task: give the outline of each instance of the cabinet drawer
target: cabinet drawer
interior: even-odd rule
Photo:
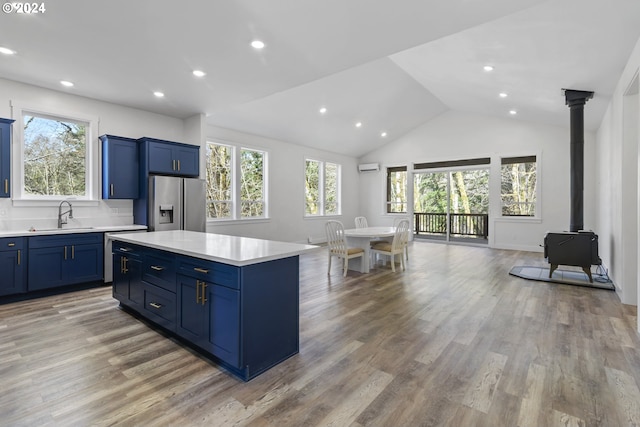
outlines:
[[[239,272],[240,268],[235,266],[192,258],[184,257],[180,259],[179,268],[179,273],[218,285],[221,285],[235,289],[239,289]]]
[[[164,256],[154,252],[152,253],[145,253],[143,256],[143,281],[150,283],[175,293],[176,289],[176,266],[174,256]]]
[[[144,302],[143,312],[149,319],[170,330],[175,331],[176,313],[176,297],[174,293],[165,290],[149,284],[143,284]]]
[[[103,233],[80,233],[78,234],[63,234],[55,235],[37,236],[29,237],[29,249],[61,246],[66,246],[97,243],[102,243],[103,239]]]
[[[124,255],[138,258],[142,255],[143,249],[135,245],[129,244],[125,242],[114,241],[112,245],[112,253]]]
[[[15,237],[11,238],[0,238],[0,252],[5,251],[24,250],[24,238],[20,237]]]

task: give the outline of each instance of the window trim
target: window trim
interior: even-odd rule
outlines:
[[[49,108],[45,108],[35,105],[25,105],[21,103],[10,101],[12,112],[12,117],[15,121],[13,128],[13,148],[11,168],[12,178],[12,201],[14,206],[56,206],[61,200],[70,200],[76,203],[91,205],[97,205],[100,200],[101,175],[100,171],[101,157],[98,143],[99,123],[99,117],[80,113],[62,108],[55,112]],[[77,196],[29,196],[24,193],[24,124],[23,117],[25,113],[47,118],[73,121],[87,123],[85,155],[85,195],[81,197]]]
[[[212,218],[207,216],[206,221],[210,223],[220,224],[241,222],[245,223],[250,222],[262,222],[270,220],[269,213],[269,150],[263,148],[224,140],[217,138],[206,138],[205,143],[206,148],[205,153],[208,153],[208,144],[227,146],[231,148],[231,168],[232,180],[231,184],[232,188],[231,193],[232,213],[232,217],[216,218]],[[264,214],[262,216],[242,217],[242,211],[241,188],[241,150],[256,151],[262,153],[263,157],[263,201],[264,206],[263,210]],[[205,169],[207,162],[205,159]]]
[[[321,218],[338,217],[342,215],[342,173],[343,165],[335,161],[325,160],[319,160],[310,156],[305,156],[304,159],[302,176],[303,178],[303,182],[306,182],[306,164],[309,160],[320,164],[319,170],[319,187],[318,214],[308,214],[306,208],[306,186],[304,189],[302,206],[303,214],[303,218],[307,219],[316,218]],[[337,165],[337,174],[338,174],[336,182],[337,204],[337,212],[328,214],[326,212],[326,164]]]

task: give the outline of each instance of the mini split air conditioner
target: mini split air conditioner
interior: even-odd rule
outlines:
[[[359,164],[358,166],[358,170],[359,172],[372,171],[378,171],[379,169],[379,164],[377,163],[372,163],[368,164]]]

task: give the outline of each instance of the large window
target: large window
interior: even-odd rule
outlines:
[[[387,213],[407,213],[407,199],[406,195],[407,183],[407,166],[401,167],[391,167],[387,168],[387,187],[386,210]]]
[[[22,125],[22,158],[20,198],[29,199],[62,199],[66,198],[81,199],[86,199],[90,197],[90,180],[91,172],[89,154],[91,131],[90,122],[68,118],[31,112],[22,109],[21,113]]]
[[[266,152],[224,144],[208,142],[207,147],[206,172],[207,190],[207,215],[209,219],[239,219],[262,218],[267,217],[266,187]]]
[[[305,160],[305,216],[339,215],[341,207],[340,192],[341,166],[338,164],[309,159]]]
[[[527,156],[523,157],[501,158],[501,190],[502,216],[535,216],[536,212],[537,188],[537,167],[536,156]]]

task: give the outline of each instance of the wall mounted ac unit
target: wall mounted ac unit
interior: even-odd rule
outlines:
[[[372,163],[368,164],[359,164],[358,167],[359,172],[372,171],[377,171],[380,169],[378,163]]]

